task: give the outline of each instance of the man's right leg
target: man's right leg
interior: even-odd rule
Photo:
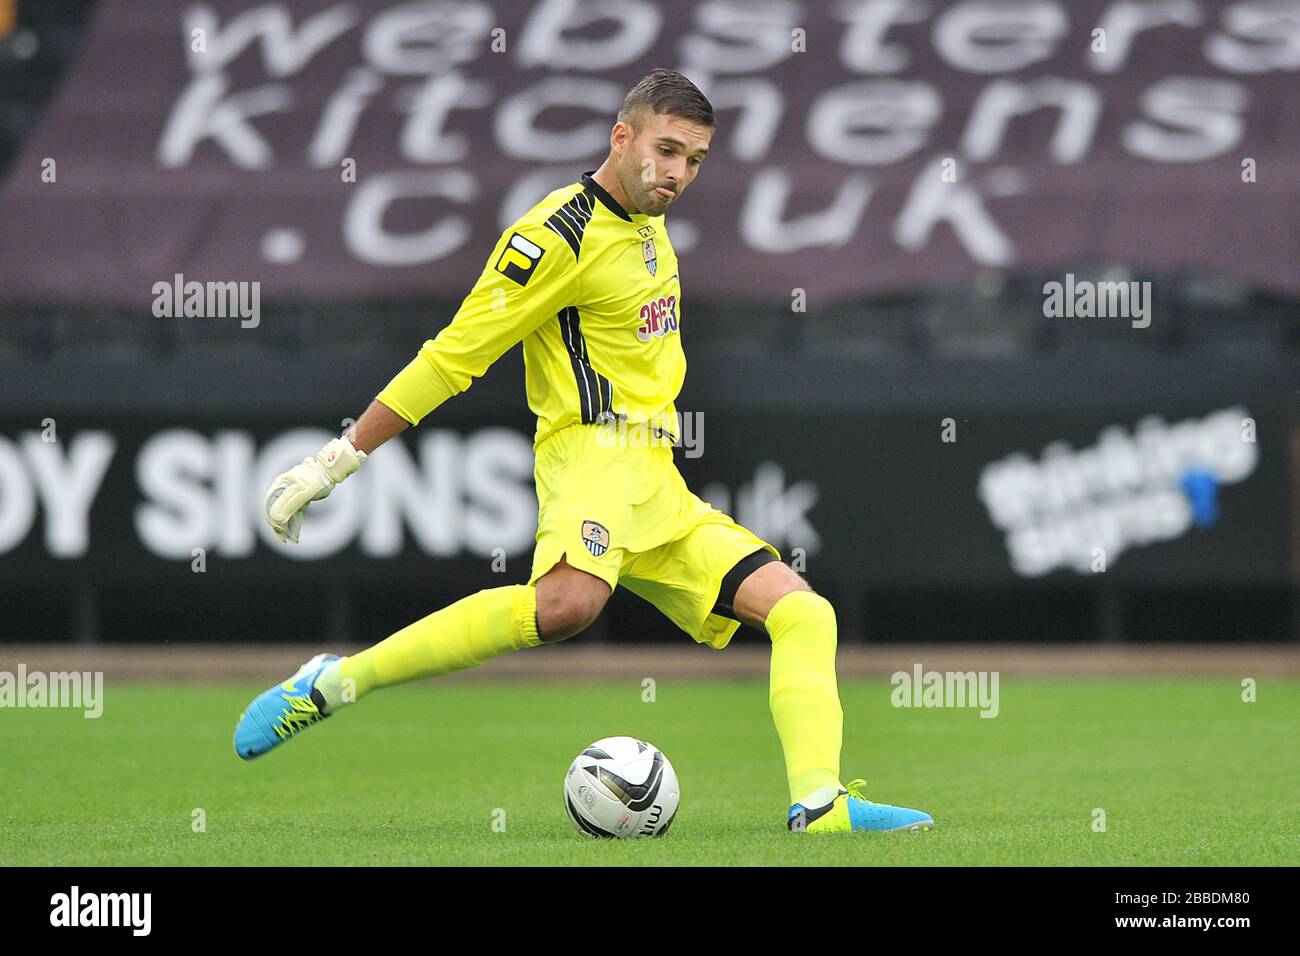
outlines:
[[[565,639],[583,630],[596,619],[612,591],[603,579],[569,566],[563,557],[533,584],[507,586],[479,591],[414,623],[366,650],[344,659],[319,655],[283,683],[261,694],[244,713],[235,732],[235,749],[245,760],[260,755],[315,722],[376,689],[471,668],[509,651]]]
[[[325,698],[327,712],[374,690],[475,667],[501,654],[567,638],[588,627],[599,614],[611,592],[605,582],[562,561],[533,585],[514,585],[485,590],[469,596],[406,627],[380,643],[343,661],[322,673],[316,685]]]

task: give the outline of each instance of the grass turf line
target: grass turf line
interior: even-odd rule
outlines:
[[[506,683],[414,686],[381,692],[255,762],[240,762],[229,743],[235,719],[259,685],[108,684],[99,720],[66,710],[0,710],[0,865],[586,865],[1279,865],[1300,858],[1296,739],[1300,737],[1300,682],[1263,681],[1257,703],[1244,703],[1234,680],[1003,680],[1000,716],[985,720],[975,710],[893,709],[886,679],[840,684],[846,714],[843,777],[865,776],[871,798],[928,810],[939,825],[930,833],[801,835],[786,833],[784,767],[762,682],[658,682],[656,702],[644,703],[640,681],[578,685]],[[564,815],[560,784],[571,757],[594,739],[618,733],[645,737],[667,752],[682,781],[682,809],[665,839],[616,842],[582,839]],[[1092,831],[1094,807],[1106,811],[1106,833]],[[191,829],[196,808],[206,814],[206,833]],[[505,832],[491,828],[497,809],[505,810]]]

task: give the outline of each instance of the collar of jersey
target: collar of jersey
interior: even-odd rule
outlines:
[[[592,191],[600,202],[621,219],[630,222],[649,218],[647,214],[629,215],[626,210],[617,203],[607,190],[591,177],[595,170],[582,172],[581,183]]]

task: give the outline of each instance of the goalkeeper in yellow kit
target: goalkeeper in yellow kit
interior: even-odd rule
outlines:
[[[786,824],[793,830],[878,831],[927,828],[934,823],[926,813],[867,801],[858,781],[842,787],[839,770],[842,718],[835,675],[836,621],[832,606],[780,560],[777,550],[687,490],[671,456],[678,426],[674,404],[685,375],[680,276],[663,213],[696,178],[716,126],[710,101],[681,73],[656,69],[629,91],[610,135],[611,152],[598,169],[551,193],[505,230],[453,320],[386,386],[351,429],[272,482],[264,515],[282,540],[298,541],[304,509],[358,469],[373,450],[465,389],[508,349],[523,341],[528,402],[537,417],[535,472],[540,524],[529,582],[483,590],[416,622],[366,650],[345,658],[322,654],[250,703],[235,729],[234,748],[245,760],[259,755],[375,690],[476,666],[497,655],[567,639],[591,625],[618,584],[650,601],[695,640],[722,649],[742,623],[766,632],[771,641],[770,706],[786,760],[791,806]]]

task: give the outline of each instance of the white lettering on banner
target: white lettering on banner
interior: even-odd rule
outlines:
[[[452,110],[479,109],[492,103],[490,84],[471,80],[455,72],[429,78],[412,98],[408,108],[410,116],[400,132],[399,146],[404,157],[413,162],[428,163],[463,162],[470,157],[471,142],[465,134],[446,130]]]
[[[1201,24],[1200,12],[1194,0],[1162,0],[1156,3],[1117,3],[1112,5],[1098,22],[1098,27],[1104,31],[1107,38],[1106,48],[1096,54],[1091,62],[1094,71],[1113,74],[1127,65],[1137,34],[1169,24],[1191,29]]]
[[[836,13],[845,20],[847,25],[840,42],[840,59],[848,69],[858,73],[888,74],[900,72],[912,62],[912,55],[903,43],[885,40],[892,26],[923,22],[928,12],[920,5],[904,0],[846,0],[837,7]]]
[[[425,553],[441,557],[454,555],[463,536],[464,516],[458,505],[463,499],[461,456],[463,440],[457,435],[443,430],[421,440],[417,463],[404,445],[393,441],[385,449],[383,468],[371,470],[370,465],[379,464],[379,456],[368,462],[364,470],[372,486],[372,506],[361,534],[361,544],[365,553],[377,557],[390,557],[400,553],[403,541],[403,518],[407,523],[415,541]],[[387,455],[388,447],[392,447],[394,454]]]
[[[812,480],[800,480],[787,486],[785,472],[781,465],[772,461],[765,461],[756,466],[752,481],[742,485],[734,497],[729,489],[721,483],[713,483],[703,489],[700,497],[719,510],[732,514],[737,522],[779,549],[789,546],[802,549],[808,555],[821,552],[822,538],[807,516],[819,499],[818,485]]]
[[[803,14],[800,4],[782,0],[775,2],[752,3],[723,0],[709,0],[694,7],[695,29],[684,32],[678,47],[685,61],[682,70],[689,75],[752,73],[773,68],[791,57],[791,30],[802,24]]]
[[[51,556],[62,558],[75,558],[85,554],[89,544],[89,513],[116,449],[114,438],[105,431],[87,431],[76,434],[67,442],[54,443],[42,441],[39,432],[33,431],[20,434],[17,445],[0,435],[0,555],[16,547],[29,535],[39,509],[44,517],[44,543]]]
[[[771,151],[775,142],[785,110],[785,99],[776,84],[764,78],[746,78],[742,80],[720,81],[710,86],[709,98],[717,112],[727,111],[732,124],[727,144],[735,158],[744,162],[758,162]]]
[[[939,15],[934,30],[934,47],[943,59],[956,68],[975,73],[1001,73],[1023,69],[1053,56],[1068,30],[1068,19],[1060,4],[1052,2],[1031,0],[1013,4],[970,2],[956,4]]]
[[[1237,146],[1246,133],[1242,115],[1248,103],[1248,93],[1238,84],[1230,81],[1189,78],[1165,78],[1143,93],[1141,103],[1151,121],[1139,120],[1129,125],[1123,132],[1123,144],[1131,153],[1146,159],[1161,162],[1200,162],[1223,155]]]
[[[182,427],[156,432],[142,444],[133,464],[141,499],[133,511],[134,528],[145,549],[163,559],[189,561],[196,547],[223,558],[249,558],[259,543],[292,559],[311,561],[334,555],[355,543],[363,555],[387,558],[402,553],[408,530],[417,549],[435,556],[521,554],[532,549],[537,518],[531,440],[508,428],[484,428],[465,436],[445,429],[427,429],[411,447],[401,442],[390,443],[338,492],[312,506],[300,545],[282,545],[262,518],[263,496],[275,475],[319,449],[333,435],[313,428],[281,432],[260,446],[243,430],[222,430],[210,435]],[[30,536],[39,515],[43,519],[44,545],[51,557],[84,557],[90,546],[90,512],[116,450],[116,440],[108,431],[82,431],[63,443],[42,442],[38,431],[0,438],[0,556],[18,547]]]
[[[1196,518],[1190,496],[1181,483],[1191,474],[1214,486],[1242,481],[1254,471],[1258,458],[1258,444],[1242,440],[1241,423],[1250,413],[1239,407],[1216,411],[1201,419],[1189,419],[1170,426],[1155,415],[1141,420],[1132,434],[1119,426],[1106,427],[1095,445],[1076,450],[1059,441],[1046,447],[1038,462],[1019,452],[988,464],[981,473],[977,491],[994,525],[1004,531],[1013,569],[1023,576],[1036,577],[1062,567],[1083,574],[1093,572],[1094,549],[1102,548],[1111,561],[1128,548],[1178,537],[1189,529]]]
[[[135,526],[141,541],[150,552],[165,559],[188,559],[194,547],[204,548],[217,557],[246,558],[254,553],[256,542],[291,559],[310,561],[332,556],[355,543],[363,555],[389,558],[402,552],[408,528],[418,549],[435,556],[472,555],[489,556],[499,547],[508,555],[523,554],[532,548],[537,519],[531,442],[517,431],[488,427],[465,437],[444,429],[432,429],[418,437],[414,459],[404,442],[392,442],[327,499],[311,504],[300,545],[281,545],[262,518],[262,497],[276,475],[319,449],[332,435],[315,429],[296,429],[278,434],[259,448],[245,431],[221,431],[210,437],[188,429],[170,429],[153,435],[142,446],[136,462],[136,478],[144,499],[135,510]],[[4,444],[0,444],[0,482],[5,476]]]
[[[287,112],[291,104],[291,93],[285,84],[269,84],[236,94],[229,93],[230,80],[221,75],[197,76],[179,98],[165,126],[158,148],[158,163],[165,168],[183,167],[191,161],[199,144],[209,139],[220,146],[234,165],[250,169],[267,169],[273,164],[274,152],[270,142],[251,122],[253,118],[275,112]]]
[[[368,25],[362,43],[364,54],[372,68],[391,74],[424,77],[445,72],[457,65],[474,60],[485,45],[485,40],[496,20],[490,5],[482,2],[429,2],[401,3],[380,11]]]
[[[1294,71],[1300,68],[1300,17],[1295,1],[1278,3],[1267,0],[1233,3],[1222,15],[1223,31],[1212,34],[1205,43],[1206,60],[1220,69],[1247,74],[1255,74],[1273,71]]]
[[[383,80],[376,72],[365,67],[355,67],[348,74],[344,82],[332,95],[322,112],[321,121],[307,151],[308,160],[313,167],[319,168],[335,166],[344,158],[368,101],[383,89]]]
[[[250,497],[265,493],[266,486],[255,486],[251,484],[256,456],[256,444],[252,436],[244,431],[218,431],[212,439],[213,503],[214,512],[219,516],[239,515],[244,504]],[[217,520],[215,528],[209,529],[216,552],[222,556],[246,557],[254,554],[257,538],[250,522],[239,520]]]
[[[946,182],[934,172],[937,162],[930,168],[922,171],[915,179],[912,190],[894,225],[893,234],[898,246],[911,251],[919,251],[927,245],[937,225],[946,221],[972,259],[985,265],[1004,267],[1013,263],[1014,247],[1011,239],[997,223],[986,207],[981,186],[971,182]],[[1004,194],[1010,190],[987,190],[988,195]]]
[[[384,217],[395,203],[407,199],[446,198],[463,205],[474,199],[478,191],[477,181],[471,174],[457,169],[386,173],[368,177],[356,188],[346,208],[343,224],[343,234],[346,245],[358,259],[374,264],[393,265],[413,265],[437,260],[449,255],[468,241],[473,232],[465,216],[447,215],[420,232],[399,234],[388,231],[384,225]]]
[[[942,111],[942,100],[932,85],[917,81],[871,80],[829,90],[819,97],[808,115],[808,138],[813,150],[826,157],[847,165],[885,165],[903,160],[924,148]]]
[[[295,30],[291,11],[283,3],[265,3],[241,13],[232,15],[224,24],[219,21],[216,12],[203,4],[188,5],[181,14],[184,36],[190,36],[194,30],[202,30],[206,39],[204,52],[189,50],[186,56],[192,73],[201,75],[218,73],[227,67],[255,42],[260,40],[262,66],[270,76],[289,76],[302,70],[312,58],[356,24],[355,15],[349,4],[338,4],[313,15],[304,16],[301,25]]]
[[[540,68],[554,69],[559,63],[566,69],[592,71],[617,70],[628,66],[647,53],[660,34],[664,18],[657,4],[642,0],[627,0],[614,4],[592,0],[545,0],[537,4],[523,25],[519,48],[519,64],[527,69]],[[592,23],[602,23],[601,38],[565,36],[581,32]],[[614,21],[616,29],[609,31],[609,21]]]
[[[750,237],[751,244],[764,252],[789,252],[825,244],[843,245],[850,239],[863,220],[873,190],[869,179],[862,174],[846,177],[827,208],[788,219],[784,218],[786,208],[793,204],[794,178],[782,170],[766,169],[755,174],[750,192],[742,208],[740,221],[742,233]]]
[[[499,228],[503,231],[529,210],[537,202],[537,197],[543,195],[572,181],[572,166],[545,166],[522,174],[508,186],[503,196],[497,221]]]
[[[136,530],[141,540],[149,550],[160,557],[178,559],[189,555],[192,548],[207,546],[213,537],[213,522],[211,498],[203,483],[211,471],[211,448],[206,438],[198,432],[176,429],[154,435],[142,447],[136,461],[136,480],[147,502],[137,507],[135,515]]]
[[[1012,120],[1046,107],[1058,109],[1060,119],[1048,147],[1054,161],[1062,164],[1082,162],[1091,144],[1104,105],[1097,90],[1082,81],[1045,78],[1029,82],[994,81],[984,87],[974,105],[962,139],[962,150],[972,161],[981,162],[990,160],[1003,150]]]
[[[1251,97],[1243,79],[1300,68],[1300,2],[1113,1],[1085,22],[1062,0],[921,5],[895,0],[841,0],[818,13],[840,32],[823,51],[825,82],[795,97],[782,94],[779,73],[797,59],[790,36],[810,15],[800,2],[706,0],[671,28],[663,10],[649,1],[544,0],[522,14],[500,53],[487,41],[509,8],[503,3],[424,0],[369,10],[344,2],[317,7],[269,1],[231,15],[211,4],[189,4],[177,15],[190,79],[175,95],[156,147],[163,168],[184,168],[213,150],[234,168],[264,170],[298,160],[310,168],[326,168],[370,145],[361,136],[388,137],[397,167],[369,169],[342,201],[343,246],[355,261],[393,268],[435,263],[467,248],[478,203],[494,202],[497,218],[509,222],[521,205],[523,178],[484,179],[479,161],[484,148],[529,167],[565,163],[561,176],[527,180],[551,188],[573,180],[571,162],[596,160],[608,144],[610,118],[621,102],[627,79],[613,74],[661,49],[713,98],[727,132],[713,148],[752,167],[735,208],[735,242],[770,256],[839,249],[871,229],[906,254],[925,255],[950,224],[971,262],[994,267],[1013,266],[1019,252],[997,201],[1009,194],[970,181],[929,183],[931,158],[936,155],[1023,172],[1027,123],[1039,127],[1044,110],[1053,116],[1050,136],[1031,138],[1032,160],[1078,165],[1104,150],[1152,163],[1198,163],[1233,154],[1249,132]],[[868,216],[865,203],[878,184],[849,176],[854,169],[903,163],[921,165],[900,208],[892,176],[890,202]],[[1186,39],[1188,54],[1176,75],[1155,75],[1135,97],[1125,72],[1153,68],[1143,53],[1172,36]],[[781,165],[793,134],[832,168],[812,177],[798,164]],[[394,232],[392,208],[406,198],[434,208],[425,221]],[[951,116],[952,73],[971,76],[976,84],[967,116]],[[922,80],[905,76],[923,51],[939,59]],[[474,135],[460,129],[468,112],[487,112],[490,124]],[[1068,76],[1015,76],[1054,63]],[[1104,29],[1107,43],[1095,52],[1086,39],[1093,28]],[[783,222],[782,209],[823,209]],[[200,50],[188,43],[196,29],[206,37]]]
[[[418,546],[429,555],[448,556],[463,552],[490,557],[495,548],[503,548],[507,556],[529,551],[536,531],[537,507],[532,481],[533,458],[531,444],[516,432],[502,428],[488,428],[466,438],[447,430],[433,430],[420,441],[418,466],[404,446],[394,442],[394,453],[368,462],[364,470],[370,483],[369,506],[359,542],[363,553],[377,557],[396,555],[403,547],[403,526],[409,527]]]
[[[548,162],[579,159],[593,155],[603,147],[608,147],[610,132],[610,117],[620,109],[626,91],[617,84],[586,78],[553,77],[539,82],[507,97],[501,104],[494,118],[495,147],[505,156],[526,161],[543,158]],[[556,108],[581,109],[592,113],[592,119],[571,129],[557,130],[538,127],[537,119],[544,112]]]

